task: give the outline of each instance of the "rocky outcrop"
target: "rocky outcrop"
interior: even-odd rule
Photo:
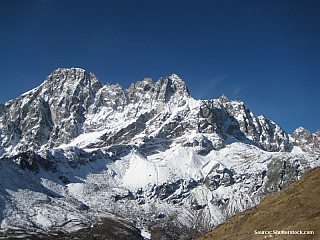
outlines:
[[[115,223],[117,229],[135,233],[137,238],[141,238],[138,228],[154,239],[191,239],[204,234],[237,213],[255,206],[265,195],[279,191],[298,179],[306,170],[319,165],[319,132],[312,134],[301,127],[290,136],[275,123],[264,116],[256,116],[240,101],[229,101],[224,94],[219,99],[205,100],[196,100],[191,97],[185,82],[175,74],[154,82],[149,78],[133,83],[127,90],[118,85],[101,84],[95,75],[78,68],[56,70],[38,87],[0,106],[0,236],[14,236],[7,233],[26,227],[31,235],[35,232],[44,233],[56,228],[67,236],[79,229],[89,232],[89,226],[102,224],[105,228],[104,221],[97,217],[97,213],[107,213],[129,221],[124,225],[111,219],[104,220]]]
[[[319,224],[320,209],[317,200],[319,198],[320,168],[316,168],[303,175],[301,179],[283,190],[271,196],[265,197],[260,204],[242,213],[240,213],[218,228],[202,237],[197,240],[222,240],[233,239],[238,240],[242,239],[255,240],[268,238],[269,239],[319,239],[320,235],[318,230]]]
[[[219,143],[213,142],[209,139],[206,140],[208,146],[204,152],[223,147],[223,142],[230,136],[234,137],[239,140],[246,140],[268,151],[291,151],[291,146],[288,135],[277,125],[263,116],[258,117],[245,107],[241,101],[230,101],[223,95],[220,99],[203,101],[192,99],[185,83],[175,74],[165,78],[161,78],[153,84],[152,79],[145,79],[132,84],[128,89],[123,89],[119,84],[113,85],[102,85],[95,75],[77,67],[70,69],[58,69],[48,76],[40,86],[1,106],[1,144],[2,152],[8,155],[13,151],[23,152],[27,150],[37,150],[42,147],[51,148],[70,143],[81,134],[99,131],[108,130],[99,146],[109,146],[113,144],[127,144],[139,134],[165,139],[175,139],[194,131],[203,134],[215,134]]]
[[[298,127],[291,135],[291,141],[293,145],[293,146],[297,146],[301,148],[303,151],[308,152],[316,152],[320,153],[320,129],[316,132],[313,134],[307,130],[302,127]]]

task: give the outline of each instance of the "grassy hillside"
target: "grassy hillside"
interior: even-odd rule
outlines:
[[[288,240],[295,239],[300,240],[320,239],[320,168],[318,167],[304,174],[300,180],[292,184],[285,189],[262,199],[261,203],[255,207],[244,212],[238,214],[229,221],[215,229],[215,230],[197,240],[208,240],[212,239],[216,240],[233,239],[237,240],[276,239],[283,239]],[[279,231],[296,231],[296,233],[307,231],[314,231],[314,234],[274,234],[274,230]]]

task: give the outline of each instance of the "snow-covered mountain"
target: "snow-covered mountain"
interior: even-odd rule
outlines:
[[[257,204],[263,196],[280,190],[299,178],[306,170],[320,165],[319,130],[314,135],[300,127],[290,136],[275,123],[264,116],[256,116],[240,101],[229,101],[226,96],[211,100],[196,100],[191,97],[185,82],[175,74],[154,83],[148,78],[132,84],[127,90],[118,85],[102,85],[95,75],[78,68],[66,69],[58,69],[48,76],[40,86],[0,106],[0,206],[1,236],[5,237],[19,233],[27,234],[55,231],[71,232],[86,227],[101,218],[116,219],[126,219],[127,223],[141,230],[141,235],[155,239],[191,239],[205,233],[232,216]]]

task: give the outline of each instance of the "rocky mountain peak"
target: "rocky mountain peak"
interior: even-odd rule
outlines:
[[[176,89],[179,93],[184,95],[186,96],[190,96],[190,94],[188,88],[186,84],[177,74],[173,73],[170,77],[167,78],[170,79],[174,89]]]
[[[224,103],[229,102],[229,101],[225,94],[224,94],[219,98],[220,102]]]
[[[73,231],[94,222],[95,217],[100,219],[106,212],[111,218],[115,216],[132,220],[132,224],[160,238],[171,239],[189,239],[204,233],[238,212],[254,206],[264,195],[278,191],[299,178],[302,172],[319,163],[319,132],[312,134],[301,127],[290,136],[275,123],[264,116],[257,116],[246,108],[242,101],[229,101],[224,94],[219,99],[196,100],[191,97],[185,82],[175,74],[154,82],[149,78],[133,83],[127,90],[119,85],[102,85],[94,74],[78,68],[56,70],[38,87],[0,106],[0,236],[10,237],[14,229],[30,229],[31,234],[48,231],[55,232]],[[170,229],[170,233],[163,233],[162,229]]]
[[[142,98],[145,103],[152,101],[156,101],[160,103],[165,103],[169,102],[172,97],[172,101],[179,102],[182,98],[186,97],[190,97],[188,89],[184,81],[174,73],[170,77],[158,79],[154,84],[151,78],[146,78],[142,81],[137,81],[136,83],[132,83],[130,87],[126,91],[130,101],[134,103],[139,102]]]
[[[250,112],[241,101],[231,101],[223,94],[219,99],[207,100],[195,100],[191,97],[185,82],[175,73],[168,77],[159,79],[155,82],[150,78],[135,82],[127,89],[122,88],[120,84],[110,85],[102,85],[96,76],[80,68],[63,69],[59,68],[49,75],[40,86],[1,106],[2,124],[2,152],[11,152],[13,147],[18,151],[23,151],[29,148],[38,149],[44,146],[49,148],[71,143],[79,135],[100,131],[108,131],[107,136],[101,138],[110,140],[97,144],[101,146],[111,145],[115,143],[127,143],[143,136],[152,136],[157,138],[174,139],[195,132],[199,134],[216,134],[216,142],[207,141],[206,148],[200,151],[207,153],[214,149],[225,147],[224,143],[230,136],[242,141],[247,141],[268,151],[290,151],[292,146],[289,140],[289,135],[273,122],[262,116],[257,116]],[[294,133],[291,138],[297,145],[300,141],[298,134]],[[303,139],[310,138],[305,133]],[[201,139],[208,139],[205,137],[197,136]],[[186,142],[182,144],[191,145]]]
[[[59,68],[47,77],[44,82],[41,86],[43,95],[49,95],[52,99],[57,94],[61,96],[65,94],[69,95],[72,94],[77,93],[82,90],[87,90],[92,91],[95,93],[103,86],[98,79],[93,73],[89,73],[85,70],[80,68],[76,68],[66,69]]]
[[[299,147],[303,150],[309,152],[319,152],[320,154],[320,129],[315,133],[312,134],[311,132],[302,127],[299,127],[290,135],[293,146],[297,146]]]

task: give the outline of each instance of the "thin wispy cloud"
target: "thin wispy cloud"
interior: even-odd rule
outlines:
[[[207,82],[204,83],[198,86],[197,89],[195,89],[194,97],[197,99],[206,99],[211,98],[213,97],[211,93],[217,86],[226,80],[229,76],[229,74],[220,74],[215,77]]]
[[[233,98],[238,99],[240,98],[242,90],[243,90],[243,88],[241,84],[237,84],[232,87],[234,87],[233,92]]]

